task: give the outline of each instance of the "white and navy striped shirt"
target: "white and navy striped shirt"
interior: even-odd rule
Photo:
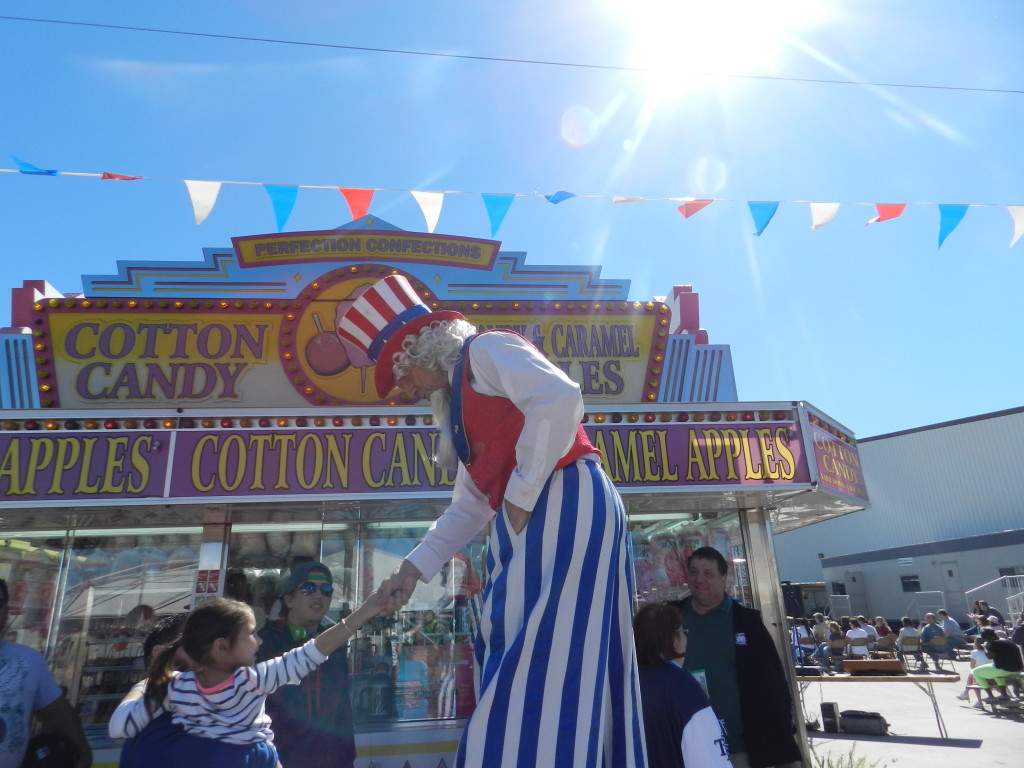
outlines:
[[[190,733],[203,737],[241,745],[273,740],[270,717],[265,712],[265,697],[283,685],[297,684],[327,659],[311,641],[276,658],[261,662],[252,667],[241,667],[230,677],[212,688],[203,688],[192,671],[172,674],[165,698],[160,708],[151,715],[146,710],[144,698],[121,702],[108,724],[112,738],[134,737],[156,716],[165,711],[173,712],[173,721],[181,725]],[[145,686],[143,682],[136,685],[135,690]]]

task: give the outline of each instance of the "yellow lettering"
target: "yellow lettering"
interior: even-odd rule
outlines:
[[[741,442],[739,434],[736,429],[726,429],[722,431],[722,437],[727,467],[726,479],[733,480],[738,480],[738,475],[736,469],[736,460],[739,459],[743,451],[744,442]]]
[[[316,486],[323,471],[323,447],[317,434],[308,433],[299,441],[295,463],[295,474],[300,487],[306,490],[310,490]],[[307,451],[312,451],[312,469],[307,472]]]
[[[116,493],[124,490],[125,482],[123,471],[125,460],[125,455],[128,445],[128,437],[107,438],[107,459],[103,474],[102,484],[99,490],[100,493]],[[118,478],[119,482],[115,482],[115,476]]]
[[[383,487],[387,483],[386,473],[381,473],[376,479],[371,473],[371,455],[374,443],[380,443],[380,451],[386,447],[386,439],[384,433],[380,432],[376,432],[369,435],[364,445],[362,460],[362,470],[363,478],[370,487],[377,488]]]
[[[229,492],[237,490],[243,481],[246,468],[246,454],[245,445],[240,435],[229,435],[223,442],[218,452],[218,478],[223,489]],[[235,476],[228,477],[233,467]]]
[[[688,440],[688,464],[687,479],[688,481],[709,479],[707,468],[705,464],[703,451],[698,438],[696,430],[690,430]],[[696,465],[698,470],[696,477],[694,475],[694,465]]]
[[[204,435],[197,443],[193,452],[191,467],[192,486],[198,491],[203,492],[208,492],[212,491],[215,485],[215,477],[211,477],[209,482],[205,482],[199,474],[203,464],[203,454],[208,445],[211,451],[216,455],[218,438],[217,435]]]
[[[128,479],[128,492],[133,493],[138,493],[144,490],[147,486],[150,474],[150,468],[148,460],[142,454],[142,446],[145,445],[148,449],[152,449],[152,437],[148,436],[142,436],[132,444],[131,459],[132,468],[138,473],[138,483],[133,483],[130,475]]]
[[[276,490],[285,490],[288,488],[287,475],[287,470],[288,464],[287,457],[291,450],[295,444],[296,438],[295,434],[274,434],[272,441],[272,446],[274,450],[279,452],[278,459],[278,476],[274,488]],[[286,446],[282,451],[282,443]]]
[[[672,464],[670,470],[670,456],[667,444],[667,438],[668,434],[667,430],[657,430],[661,455],[665,458],[662,468],[662,475],[661,479],[664,481],[678,481],[679,477],[678,472],[678,466]]]
[[[6,479],[8,484],[7,495],[20,495],[24,492],[21,488],[20,459],[19,443],[13,439],[9,444],[0,464],[0,480]]]
[[[344,451],[340,450],[334,433],[326,434],[327,442],[327,458],[333,467],[338,476],[340,488],[348,488],[349,478],[348,462],[351,433],[344,433]],[[325,470],[324,488],[334,488],[333,474]]]
[[[780,427],[776,429],[776,449],[780,455],[781,477],[787,480],[791,480],[795,477],[796,469],[795,458],[789,446],[789,430],[785,427]]]

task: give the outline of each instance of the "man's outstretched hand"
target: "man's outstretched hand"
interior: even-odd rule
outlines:
[[[381,584],[378,590],[384,602],[378,615],[384,616],[395,612],[403,607],[409,600],[422,574],[409,560],[403,560]]]

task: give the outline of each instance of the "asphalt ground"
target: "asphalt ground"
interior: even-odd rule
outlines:
[[[816,720],[821,724],[821,702],[836,702],[840,710],[860,710],[880,713],[889,724],[889,736],[873,736],[809,731],[809,741],[813,756],[821,759],[832,758],[823,765],[848,765],[843,760],[853,755],[866,758],[864,768],[891,766],[966,764],[992,766],[1024,767],[1024,706],[1012,714],[993,714],[988,706],[984,712],[973,708],[974,692],[966,703],[955,698],[963,691],[970,667],[969,662],[953,662],[961,681],[954,683],[934,683],[932,687],[946,728],[947,738],[941,738],[932,704],[925,692],[912,683],[879,681],[830,683],[827,676],[809,684],[803,694],[805,721]]]

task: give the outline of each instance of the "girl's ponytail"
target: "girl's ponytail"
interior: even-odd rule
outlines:
[[[174,659],[179,646],[179,641],[174,641],[166,646],[152,659],[150,667],[150,675],[147,681],[145,692],[146,710],[152,716],[162,703],[164,699],[174,666]]]

